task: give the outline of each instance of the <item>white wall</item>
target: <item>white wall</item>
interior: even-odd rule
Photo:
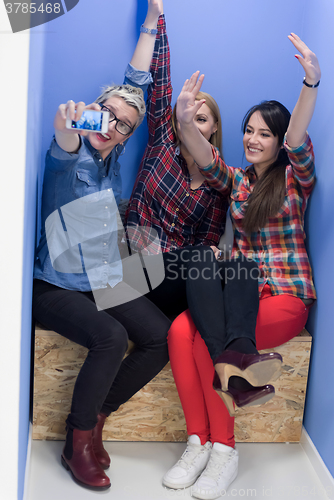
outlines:
[[[1,286],[0,291],[0,313],[2,343],[0,354],[1,409],[0,414],[1,444],[0,482],[0,497],[6,500],[17,500],[19,477],[23,473],[19,469],[19,425],[21,326],[22,282],[24,207],[26,153],[26,119],[28,79],[29,33],[12,34],[3,2],[0,3],[0,62],[1,74],[0,83],[1,109],[0,132],[1,164],[1,187],[0,204],[1,226],[0,265]],[[23,451],[26,455],[28,434],[26,433]],[[28,420],[26,426],[28,430]]]

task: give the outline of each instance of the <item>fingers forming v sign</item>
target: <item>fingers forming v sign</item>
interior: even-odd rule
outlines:
[[[203,73],[199,78],[199,71],[196,71],[190,78],[186,80],[184,84],[180,94],[177,100],[177,105],[176,109],[177,119],[180,123],[188,124],[192,122],[196,114],[202,105],[205,101],[205,99],[200,100],[196,102],[196,97],[201,88],[204,78]]]
[[[288,37],[295,47],[300,53],[302,55],[296,54],[295,56],[298,60],[304,69],[307,82],[310,84],[316,84],[320,80],[321,76],[321,72],[319,64],[317,57],[299,37],[295,34],[291,33]]]

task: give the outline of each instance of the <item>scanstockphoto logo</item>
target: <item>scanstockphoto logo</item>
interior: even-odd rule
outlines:
[[[29,29],[49,22],[65,14],[74,8],[79,2],[79,0],[69,0],[47,1],[41,0],[22,2],[15,2],[4,0],[4,3],[9,19],[13,33],[15,33]]]

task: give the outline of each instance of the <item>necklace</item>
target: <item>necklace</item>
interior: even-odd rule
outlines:
[[[196,172],[192,174],[189,172],[189,175],[191,175],[190,180],[191,182],[195,176],[200,175],[202,176],[201,172]]]

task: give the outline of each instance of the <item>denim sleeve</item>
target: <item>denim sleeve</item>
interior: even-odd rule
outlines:
[[[124,84],[128,84],[136,87],[140,87],[143,91],[145,93],[149,85],[153,80],[150,72],[146,72],[135,68],[129,63],[126,69],[124,79]]]
[[[79,150],[75,153],[69,153],[65,151],[60,147],[56,141],[54,136],[49,149],[47,152],[45,162],[45,168],[54,171],[63,171],[72,168],[73,164],[78,161],[83,143],[81,135],[80,138],[80,145]]]

